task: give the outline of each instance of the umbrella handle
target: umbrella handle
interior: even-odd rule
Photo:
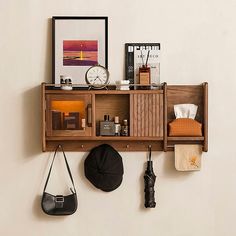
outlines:
[[[151,145],[149,145],[148,148],[149,152],[149,156],[148,160],[151,161],[151,151],[152,153],[151,149]]]

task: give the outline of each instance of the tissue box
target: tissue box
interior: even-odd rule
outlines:
[[[189,118],[179,118],[169,123],[169,136],[202,136],[202,124],[193,119]]]

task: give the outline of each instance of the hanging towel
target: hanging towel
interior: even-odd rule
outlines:
[[[181,171],[191,171],[200,170],[201,168],[201,164],[202,146],[200,145],[175,145],[174,150],[175,148],[175,166],[176,170]]]

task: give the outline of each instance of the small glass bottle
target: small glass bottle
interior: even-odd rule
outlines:
[[[121,132],[121,124],[119,122],[119,117],[117,116],[116,115],[114,121],[115,119],[115,136],[120,136]]]
[[[114,122],[113,121],[109,121],[109,115],[104,115],[104,121],[100,121],[100,135],[103,136],[114,136],[115,134],[114,126]]]
[[[123,120],[123,125],[121,131],[121,135],[124,136],[128,136],[129,135],[129,131],[128,120],[126,119]]]

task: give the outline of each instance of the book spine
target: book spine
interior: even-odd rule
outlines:
[[[126,61],[125,69],[126,73],[126,78],[124,79],[129,80],[130,85],[131,84],[134,84],[134,48],[133,46],[129,44],[125,44],[125,51],[126,57],[125,55]],[[131,89],[133,89],[132,86]]]

